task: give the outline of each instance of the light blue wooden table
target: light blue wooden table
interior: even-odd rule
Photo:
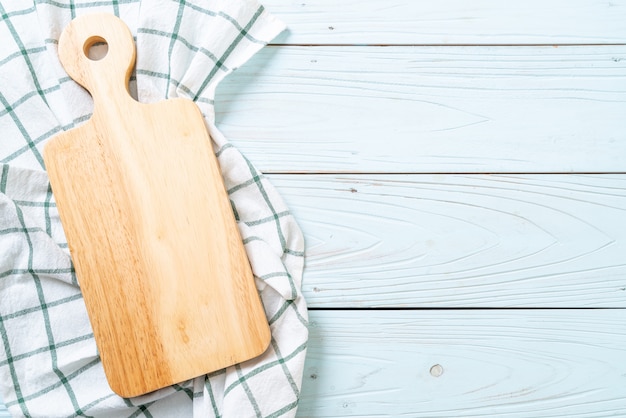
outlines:
[[[484,0],[397,1],[267,0],[265,6],[287,22],[291,29],[225,81],[218,91],[219,127],[279,188],[306,233],[307,257],[304,288],[310,305],[311,336],[298,417],[626,417],[626,0],[529,0],[522,2]]]

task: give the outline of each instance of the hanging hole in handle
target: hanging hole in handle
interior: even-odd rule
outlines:
[[[108,50],[108,45],[107,41],[103,38],[98,36],[94,36],[86,40],[83,47],[84,53],[86,57],[93,61],[98,61],[106,57]]]

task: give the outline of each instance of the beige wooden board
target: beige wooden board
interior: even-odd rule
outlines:
[[[626,43],[626,3],[622,0],[532,0],[515,2],[496,0],[453,0],[419,1],[388,0],[384,1],[366,0],[291,0],[268,0],[263,3],[267,8],[288,23],[288,31],[274,40],[275,43],[298,44],[498,44],[572,44]]]
[[[297,417],[441,417],[522,418],[541,417],[596,418],[626,416],[626,310],[486,310],[470,311],[311,311],[310,342],[305,368],[302,400]]]
[[[216,103],[218,127],[264,172],[625,172],[626,166],[626,46],[594,47],[269,47],[225,80],[218,89]]]
[[[306,297],[311,307],[591,307],[626,307],[626,175],[273,175],[269,178],[276,185],[304,230],[307,249],[304,287]]]
[[[112,15],[89,15],[72,21],[59,40],[59,54],[68,74],[91,91],[95,102],[94,113],[91,119],[79,127],[58,135],[46,144],[44,156],[52,187],[108,382],[114,391],[124,397],[136,396],[253,358],[266,350],[270,339],[270,332],[208,134],[198,107],[189,100],[171,100],[148,105],[135,102],[126,91],[130,69],[134,61],[134,44],[131,34],[123,23]],[[108,53],[102,60],[92,61],[83,54],[95,41],[108,42]]]

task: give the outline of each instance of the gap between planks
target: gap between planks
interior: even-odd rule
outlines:
[[[579,307],[573,306],[571,307],[308,307],[308,311],[538,311],[536,310],[546,311],[555,310],[553,311],[566,310],[622,310],[626,308],[620,307]]]
[[[454,44],[432,43],[398,44],[400,43],[383,43],[379,44],[375,43],[308,43],[296,44],[276,43],[267,45],[268,48],[275,47],[478,47],[551,47],[555,48],[564,47],[579,47],[626,46],[626,43],[583,43],[577,44],[555,43],[527,43],[495,44],[482,44],[462,43]]]
[[[437,175],[448,175],[463,176],[467,175],[476,176],[522,175],[538,175],[536,176],[551,175],[559,176],[566,175],[626,175],[626,171],[581,171],[563,172],[559,171],[547,172],[507,172],[503,171],[485,172],[412,172],[369,171],[365,172],[353,171],[341,171],[337,170],[329,171],[276,171],[268,170],[261,173],[268,175],[310,176],[314,175],[319,176],[352,175],[362,176],[373,175],[396,176],[416,175],[420,176]]]

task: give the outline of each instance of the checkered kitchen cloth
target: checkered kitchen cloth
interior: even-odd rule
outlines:
[[[112,417],[265,417],[294,416],[299,399],[307,338],[307,310],[300,291],[303,265],[303,237],[296,223],[274,188],[215,128],[213,102],[217,83],[240,65],[282,30],[284,26],[253,0],[202,0],[184,1],[146,0],[88,1],[42,0],[0,0],[0,394],[13,415],[38,417],[77,416]],[[137,69],[130,86],[142,102],[153,102],[164,98],[187,97],[195,100],[202,110],[208,126],[272,330],[272,341],[266,353],[256,359],[137,398],[122,399],[111,391],[105,379],[43,163],[42,150],[47,140],[57,133],[74,127],[89,119],[92,103],[89,95],[66,75],[58,61],[56,50],[59,34],[73,17],[96,11],[115,13],[127,23],[137,40]]]

